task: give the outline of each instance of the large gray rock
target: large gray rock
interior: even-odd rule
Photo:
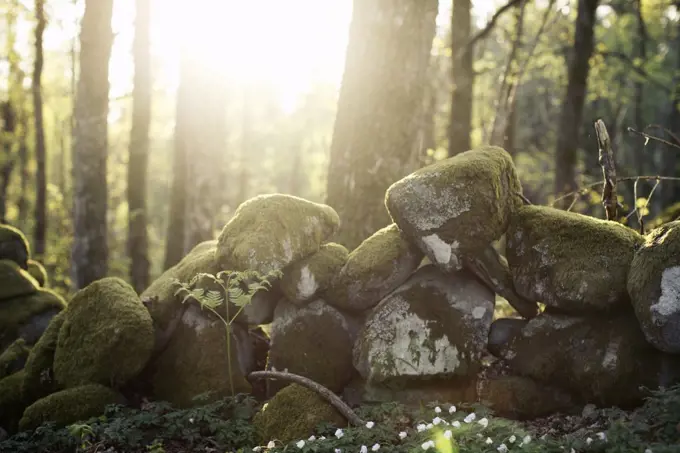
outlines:
[[[407,281],[382,301],[370,314],[354,346],[354,366],[369,384],[396,384],[414,380],[426,380],[431,378],[473,377],[480,368],[480,360],[485,349],[494,307],[494,294],[466,271],[445,275],[431,264],[420,269]]]
[[[290,301],[298,305],[302,305],[313,300],[319,294],[329,288],[331,284],[347,261],[349,252],[344,246],[334,243],[322,244],[319,251],[290,265],[284,269],[280,284],[283,295]]]
[[[302,308],[284,300],[280,302],[275,311],[274,320],[271,326],[269,359],[267,365],[268,369],[284,370],[307,377],[325,386],[333,391],[340,391],[353,375],[352,360],[352,352],[351,323],[345,315],[322,300],[318,299]],[[288,383],[270,382],[270,395]]]
[[[658,349],[671,353],[680,353],[680,221],[674,221],[666,224],[650,232],[641,248],[637,251],[631,265],[628,277],[628,289],[636,315],[647,340]]]
[[[627,274],[636,249],[642,242],[642,237],[632,229],[615,222],[601,220],[579,214],[542,206],[522,206],[512,218],[507,233],[507,257],[517,293],[526,299],[541,302],[560,311],[574,314],[609,310],[628,306],[629,298],[626,289]]]
[[[503,148],[488,146],[465,152],[423,168],[396,182],[388,188],[386,195],[386,206],[393,220],[406,235],[443,271],[459,270],[463,267],[462,257],[472,256],[481,251],[493,241],[499,239],[506,229],[512,212],[522,203],[521,196],[522,188],[510,156]]]
[[[407,280],[410,275],[415,271],[422,260],[423,254],[419,249],[408,242],[395,223],[380,230],[365,240],[354,250],[350,253],[347,261],[333,281],[331,287],[324,296],[329,303],[336,307],[353,311],[363,311],[375,306],[388,294]]]
[[[583,403],[593,403],[605,406],[627,406],[639,403],[644,395],[641,386],[653,389],[662,386],[666,386],[680,378],[680,362],[674,367],[668,356],[656,350],[646,342],[633,313],[626,311],[613,316],[596,314],[586,318],[563,314],[550,314],[544,313],[529,321],[519,334],[514,335],[502,349],[501,356],[508,361],[513,371],[523,376],[563,388],[568,391]]]
[[[322,243],[326,242],[338,229],[340,220],[336,212],[329,206],[289,195],[276,194],[257,196],[241,204],[237,209],[233,217],[223,229],[218,239],[216,254],[217,263],[223,269],[239,271],[254,270],[264,274],[282,269],[286,266],[318,251]]]

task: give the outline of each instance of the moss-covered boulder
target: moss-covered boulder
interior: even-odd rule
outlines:
[[[19,265],[23,269],[26,271],[30,254],[30,248],[25,236],[21,231],[14,227],[4,224],[0,224],[0,260],[10,260]]]
[[[318,251],[322,243],[326,242],[339,228],[339,218],[336,212],[329,206],[312,202],[298,197],[280,194],[269,194],[257,196],[241,204],[237,209],[233,217],[224,228],[219,236],[216,254],[218,263],[224,268],[238,271],[255,270],[263,274],[282,269],[286,266]]]
[[[381,302],[370,314],[354,346],[353,356],[354,366],[369,384],[383,383],[393,385],[401,385],[413,381],[475,376],[481,365],[481,358],[485,349],[494,307],[494,294],[466,271],[462,271],[445,275],[431,264],[419,269],[413,276]]]
[[[30,275],[34,278],[40,287],[46,286],[48,279],[47,271],[41,263],[37,261],[28,259],[28,266],[27,270]]]
[[[37,292],[39,285],[37,281],[26,271],[13,261],[2,259],[0,262],[0,304],[5,300],[28,295]]]
[[[5,349],[0,356],[0,379],[1,379],[15,373],[23,368],[25,364],[31,348],[28,346],[23,338],[19,338]]]
[[[388,294],[404,282],[415,271],[422,260],[423,254],[417,247],[408,242],[404,235],[395,224],[391,225],[380,230],[365,240],[354,250],[350,253],[347,262],[342,268],[329,290],[324,296],[330,304],[336,307],[353,311],[363,311],[375,306]]]
[[[24,369],[25,376],[23,381],[22,390],[25,396],[31,401],[35,401],[60,389],[54,377],[53,363],[60,329],[64,322],[64,310],[52,319],[44,333],[30,351]]]
[[[526,299],[541,302],[564,312],[575,313],[609,310],[627,306],[629,302],[626,286],[628,271],[636,249],[643,241],[642,236],[625,226],[615,222],[601,220],[579,214],[542,206],[522,206],[513,217],[507,233],[507,258],[512,273],[516,291]]]
[[[628,276],[628,290],[637,317],[647,340],[658,349],[670,353],[680,353],[680,221],[674,221],[666,224],[650,232],[633,259]]]
[[[254,418],[253,423],[261,444],[265,444],[271,440],[276,440],[285,443],[307,438],[312,435],[320,424],[326,423],[339,427],[345,427],[347,422],[342,415],[325,400],[313,391],[296,384],[291,384],[278,393]]]
[[[65,388],[94,383],[116,387],[123,385],[138,374],[144,367],[149,359],[154,346],[154,332],[151,317],[133,288],[121,279],[115,278],[105,278],[94,282],[75,294],[69,304],[64,315],[64,321],[59,333],[54,359],[54,371],[57,382]]]
[[[489,408],[498,416],[518,420],[527,420],[562,413],[572,412],[577,409],[577,405],[569,393],[559,388],[542,383],[526,377],[518,376],[495,376],[480,380],[479,387],[479,397],[480,403]]]
[[[340,391],[351,378],[353,373],[352,360],[352,346],[349,322],[344,315],[320,298],[303,307],[299,307],[287,301],[281,301],[276,308],[270,334],[270,348],[267,369],[284,370],[307,377],[334,391]],[[273,394],[286,383],[271,381],[269,385],[269,395]]]
[[[638,404],[645,395],[641,387],[652,389],[672,384],[680,376],[679,363],[674,366],[667,356],[653,348],[645,338],[631,309],[613,316],[605,314],[593,315],[585,318],[564,314],[552,314],[544,313],[529,321],[519,334],[514,336],[503,349],[502,355],[515,373],[545,383],[563,388],[574,396],[580,403],[591,403],[607,406],[627,406]]]
[[[522,190],[512,159],[506,151],[499,147],[487,146],[465,152],[420,169],[389,187],[386,194],[386,206],[393,220],[405,234],[425,252],[432,262],[445,271],[462,269],[462,257],[476,254],[502,235],[506,230],[511,214],[522,202],[520,197]]]
[[[487,348],[490,353],[497,357],[502,357],[502,350],[512,339],[516,335],[520,334],[522,330],[526,325],[527,321],[523,319],[513,318],[500,318],[493,321],[490,328]]]
[[[203,311],[193,303],[184,312],[172,338],[165,349],[151,365],[153,393],[156,399],[167,401],[181,407],[193,406],[193,399],[200,395],[211,393],[210,397],[214,399],[230,395],[231,391],[229,358],[231,360],[231,375],[235,393],[250,393],[251,386],[244,376],[251,370],[252,346],[246,329],[237,324],[231,326],[230,352],[227,348],[225,325],[207,311]]]
[[[326,290],[347,261],[349,253],[344,246],[334,243],[328,243],[322,245],[319,251],[288,266],[284,270],[280,285],[283,295],[291,302],[298,304],[304,304],[314,299],[316,295]]]
[[[24,372],[20,371],[0,380],[0,427],[9,433],[12,433],[16,431],[20,419],[24,411],[28,404],[22,393],[21,389],[24,376]]]
[[[55,423],[56,427],[62,427],[103,414],[106,406],[114,404],[122,404],[126,401],[118,392],[99,384],[89,384],[71,388],[54,393],[35,402],[26,408],[19,423],[20,431],[32,430],[47,422]]]
[[[31,294],[0,301],[0,351],[4,349],[18,338],[23,338],[27,344],[32,345],[39,339],[53,317],[63,310],[66,304],[60,296],[49,290],[41,289]]]

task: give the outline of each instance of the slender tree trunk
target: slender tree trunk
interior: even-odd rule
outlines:
[[[188,132],[192,93],[191,80],[191,62],[185,50],[181,55],[180,68],[180,80],[177,92],[175,128],[174,135],[173,176],[171,187],[168,225],[165,252],[164,269],[168,269],[178,263],[184,255],[184,243],[185,235],[188,180],[187,158],[188,150],[190,146]]]
[[[0,103],[0,115],[3,127],[0,136],[0,144],[3,152],[2,157],[2,166],[0,166],[0,201],[0,223],[7,223],[6,215],[7,211],[8,191],[10,180],[15,164],[15,158],[13,150],[13,145],[15,140],[16,120],[16,116],[13,105],[8,101]]]
[[[135,35],[133,49],[135,69],[134,78],[132,122],[130,137],[127,196],[128,200],[128,255],[130,259],[130,275],[133,288],[140,293],[149,285],[149,272],[150,264],[148,256],[147,219],[147,207],[146,202],[149,141],[149,133],[151,118],[151,96],[152,88],[150,42],[150,0],[136,0]]]
[[[474,83],[473,60],[473,51],[467,49],[467,44],[470,40],[472,27],[471,0],[454,0],[451,19],[452,81],[451,106],[448,133],[449,147],[448,151],[449,157],[471,149],[470,137],[472,126],[473,87]]]
[[[72,254],[72,283],[76,289],[82,288],[97,280],[106,276],[108,268],[107,227],[107,182],[108,128],[107,124],[109,87],[108,74],[113,37],[111,25],[113,0],[86,0],[80,35],[80,64],[74,117],[75,121],[73,143],[74,207],[74,238]]]
[[[20,185],[19,196],[17,203],[18,215],[17,224],[21,229],[25,229],[29,216],[29,186],[31,177],[29,167],[29,149],[27,140],[28,122],[25,112],[21,111],[18,116],[21,124],[21,132],[17,138],[18,142],[18,147],[17,156],[19,167],[19,181]]]
[[[637,49],[638,57],[643,65],[647,59],[647,36],[646,27],[642,10],[642,0],[637,0],[636,4],[637,20]],[[643,130],[645,126],[644,115],[644,84],[642,80],[635,81],[634,108],[634,120],[637,130]],[[644,147],[638,146],[634,150],[636,174],[640,175],[645,174],[645,164]],[[640,137],[640,144],[644,144],[644,139]]]
[[[34,115],[35,141],[35,154],[37,167],[36,174],[36,191],[33,254],[42,259],[46,250],[46,231],[47,227],[46,208],[46,177],[46,147],[44,131],[43,108],[41,81],[43,66],[43,35],[46,25],[46,19],[44,9],[44,0],[35,0],[36,21],[35,36],[35,58],[32,85]]]
[[[341,87],[331,149],[331,156],[328,174],[327,203],[337,210],[341,220],[341,228],[336,240],[350,248],[355,248],[366,238],[390,222],[384,204],[384,194],[389,185],[414,170],[423,146],[422,116],[424,112],[423,98],[437,11],[437,0],[355,0],[347,50],[345,70]]]
[[[673,82],[674,89],[669,108],[670,113],[667,119],[667,127],[677,137],[680,133],[680,21],[676,22],[676,35],[674,43],[676,63],[675,76]],[[663,174],[670,176],[677,176],[679,171],[678,164],[678,150],[663,145],[662,150]],[[658,188],[661,189],[661,206],[668,206],[678,201],[679,193],[679,189],[676,184],[663,184]],[[680,1],[675,3],[676,13],[680,11]],[[669,138],[670,142],[675,142],[674,138]]]
[[[576,172],[579,128],[581,124],[584,103],[586,95],[588,75],[590,67],[589,60],[592,55],[594,47],[594,28],[596,20],[595,12],[600,0],[578,0],[578,7],[575,28],[575,37],[572,55],[568,70],[568,83],[558,127],[558,133],[555,160],[555,196],[577,190]],[[560,206],[565,207],[571,203],[571,199],[564,199]]]

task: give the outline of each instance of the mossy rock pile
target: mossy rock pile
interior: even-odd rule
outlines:
[[[30,275],[35,279],[39,286],[45,287],[48,281],[48,277],[47,272],[43,265],[39,262],[34,260],[28,260],[28,266],[27,270]]]
[[[30,253],[30,249],[29,244],[24,234],[16,228],[5,224],[0,224],[0,260],[10,260],[18,264],[22,269],[27,270]]]

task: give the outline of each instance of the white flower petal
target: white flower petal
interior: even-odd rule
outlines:
[[[507,453],[508,451],[508,447],[503,443],[497,447],[497,451],[500,453]]]
[[[268,442],[267,447],[269,449],[275,448],[276,445],[274,441],[272,440]]]
[[[489,422],[487,418],[483,418],[479,420],[478,423],[479,424],[485,428],[487,427]]]
[[[492,439],[489,437],[487,437],[485,441],[485,443],[490,445],[491,444],[493,443]]]
[[[371,449],[373,451],[378,451],[380,448],[380,446],[377,442],[376,445],[375,443]]]
[[[452,435],[452,432],[450,430],[446,430],[444,433],[444,437],[447,439],[451,439]]]
[[[517,436],[513,435],[507,440],[511,443],[514,443],[516,441],[516,437]]]
[[[366,446],[364,445],[362,445],[360,449],[360,453],[368,453],[368,450]]]
[[[461,427],[461,423],[458,421],[454,421],[451,426],[456,427],[454,428],[459,428]]]
[[[366,426],[366,428],[370,429],[374,427],[374,425],[375,425],[373,421],[368,421],[365,426]]]
[[[435,417],[432,421],[433,424],[436,425],[440,424],[442,421],[442,419],[438,417]]]
[[[302,449],[304,447],[305,443],[305,441],[303,440],[301,440],[297,442],[296,445],[299,449]]]
[[[438,405],[436,408],[435,406],[434,412],[438,414],[442,412],[441,408]]]
[[[406,438],[407,437],[407,433],[404,431],[403,431],[399,433],[399,438],[402,439]]]
[[[335,437],[338,439],[342,438],[344,436],[344,432],[340,429],[338,428],[335,433]]]

